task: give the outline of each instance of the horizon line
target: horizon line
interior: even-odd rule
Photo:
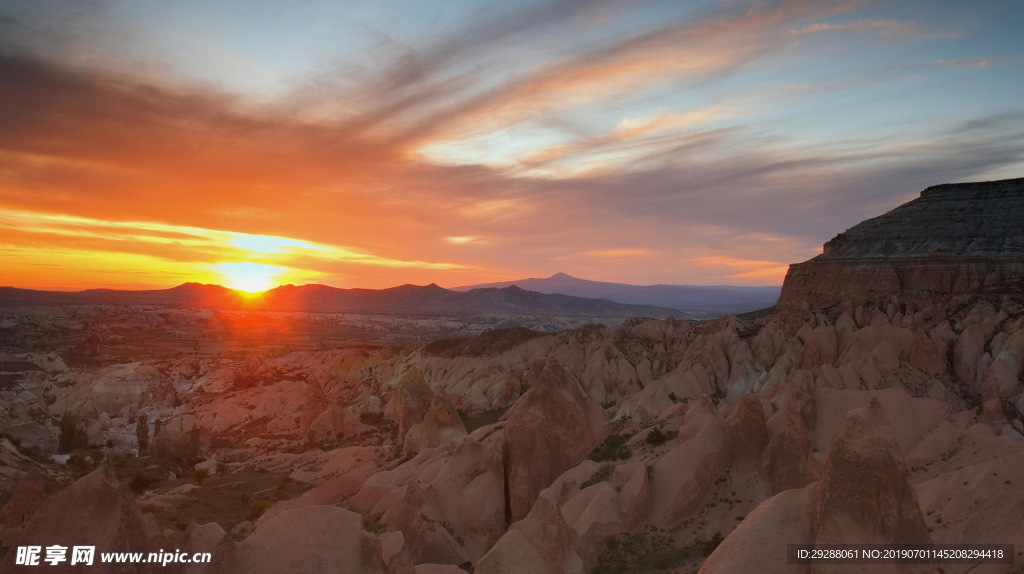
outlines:
[[[476,284],[445,287],[434,282],[423,284],[404,283],[387,287],[376,288],[366,287],[340,287],[324,283],[306,283],[302,284],[284,283],[264,290],[254,291],[233,288],[217,283],[204,283],[196,281],[187,281],[170,286],[160,287],[121,288],[117,287],[89,287],[64,289],[9,285],[0,285],[0,289],[13,289],[42,292],[63,293],[80,293],[88,291],[117,291],[130,292],[165,291],[189,285],[196,285],[206,287],[217,287],[234,292],[251,295],[261,294],[285,287],[299,288],[304,287],[317,286],[340,290],[355,290],[380,291],[408,286],[425,288],[433,286],[450,291],[462,289],[503,288],[515,286],[521,288],[516,283],[522,281],[550,279],[559,275],[583,281],[642,288],[647,287],[687,287],[759,289],[777,288],[781,289],[782,285],[688,284],[657,283],[644,285],[585,279],[573,276],[563,272],[559,272],[547,277],[529,277],[515,280],[497,281]],[[505,287],[488,287],[486,286],[508,283]]]

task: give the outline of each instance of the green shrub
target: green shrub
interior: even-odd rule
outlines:
[[[103,455],[102,451],[96,451],[93,453],[83,453],[79,452],[71,455],[65,465],[72,475],[78,478],[86,475],[95,470],[103,459]]]
[[[86,448],[88,445],[88,438],[85,430],[79,423],[76,417],[70,413],[65,412],[62,417],[60,422],[59,451],[65,453]]]
[[[387,527],[381,520],[381,514],[369,516],[363,517],[363,530],[372,534],[378,534],[384,532]],[[454,533],[450,530],[449,532],[454,535]]]
[[[144,470],[135,474],[128,485],[134,493],[140,493],[144,491],[154,484],[159,483],[162,479],[155,472]]]
[[[254,523],[269,507],[268,503],[260,501],[252,501],[247,505],[246,514],[246,519]]]
[[[660,427],[656,426],[650,430],[645,438],[646,442],[654,446],[659,446],[675,438],[679,432],[673,431],[666,432],[662,431]]]
[[[704,556],[710,556],[721,543],[724,539],[723,535],[717,530],[712,536],[710,540],[701,543],[701,549]]]
[[[145,415],[140,414],[137,418],[136,423],[136,435],[138,448],[138,452],[140,456],[148,451],[149,447],[149,429],[148,420]]]
[[[626,444],[632,435],[611,434],[596,448],[591,452],[590,459],[596,462],[612,461],[626,459],[631,456],[631,449]]]

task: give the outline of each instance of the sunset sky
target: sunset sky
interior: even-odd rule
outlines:
[[[588,279],[634,283],[780,285],[788,264],[808,259],[834,234],[910,199],[929,184],[1024,177],[1024,2],[1012,0],[538,1],[298,1],[0,0],[0,285],[66,290],[94,287],[163,288],[194,280],[260,289],[280,283],[324,283],[340,287],[385,287],[406,283],[454,286],[565,272]]]

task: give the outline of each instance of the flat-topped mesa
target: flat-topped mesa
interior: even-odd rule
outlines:
[[[978,292],[1020,292],[1024,281],[1024,178],[1001,181],[937,185],[924,190],[919,197],[880,216],[863,222],[840,234],[824,245],[823,254],[808,261],[790,266],[779,300],[779,304],[804,300],[815,306],[835,303],[843,296],[866,299],[893,294],[921,295]]]

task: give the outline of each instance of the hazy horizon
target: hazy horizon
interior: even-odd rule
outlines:
[[[325,286],[340,289],[364,289],[383,290],[406,286],[425,287],[433,285],[449,290],[471,287],[493,283],[497,283],[548,279],[560,275],[568,275],[562,272],[558,272],[542,277],[523,277],[516,280],[490,282],[478,284],[464,285],[440,285],[436,283],[403,283],[380,287],[340,286],[323,283],[286,283],[278,284],[268,290],[280,287],[287,287]],[[187,281],[171,285],[153,286],[138,288],[131,288],[100,286],[87,287],[80,289],[73,289],[41,288],[2,284],[0,288],[9,288],[44,291],[63,292],[73,292],[89,290],[125,290],[129,291],[144,290],[160,290],[171,289],[189,284],[196,284],[204,286],[221,287],[231,290],[245,292],[245,290],[234,288],[218,283],[207,283],[191,281]],[[653,287],[657,286],[676,287],[730,287],[758,289],[781,288],[781,285],[738,285],[718,284],[712,285],[655,283],[646,285],[622,284],[637,287]],[[585,281],[594,280],[569,275],[570,278]],[[615,282],[600,282],[604,283],[617,283]]]
[[[1024,107],[1019,96],[1024,64],[1017,23],[1024,21],[1024,4],[1003,2],[794,0],[697,2],[541,0],[511,6],[475,1],[453,5],[388,3],[164,2],[107,0],[85,3],[0,1],[0,283],[45,290],[148,289],[187,282],[214,283],[254,290],[290,283],[380,288],[409,283],[460,286],[550,275],[552,269],[593,280],[633,285],[780,285],[788,265],[810,259],[834,234],[907,201],[932,184],[1018,177],[1024,173]]]

